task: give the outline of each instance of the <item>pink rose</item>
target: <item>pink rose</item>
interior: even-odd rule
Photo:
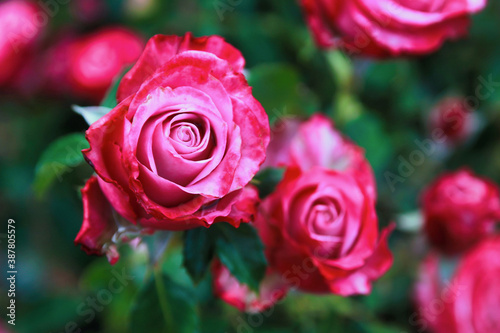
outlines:
[[[295,166],[287,170],[283,179],[274,192],[262,202],[255,223],[266,249],[266,256],[272,269],[277,271],[292,286],[304,291],[319,293],[332,293],[345,296],[355,294],[368,294],[371,289],[371,282],[385,273],[392,265],[392,256],[387,245],[387,238],[391,228],[386,229],[379,238],[374,198],[367,188],[352,174],[316,167],[304,172]]]
[[[461,37],[467,33],[469,24],[469,15],[484,9],[487,0],[337,0],[301,0],[307,23],[312,31],[319,46],[327,48],[332,47],[342,48],[351,53],[377,57],[423,54],[432,52],[438,49],[445,40]]]
[[[421,330],[429,328],[431,332],[438,333],[497,333],[500,326],[500,318],[498,314],[500,295],[500,283],[498,279],[500,272],[500,237],[496,236],[492,238],[484,240],[465,255],[460,261],[450,280],[446,281],[440,270],[440,261],[437,256],[431,255],[426,259],[420,269],[418,282],[415,290],[419,317],[414,318],[419,324]]]
[[[100,102],[116,77],[128,66],[133,64],[139,57],[144,47],[144,43],[141,37],[131,30],[121,27],[109,27],[94,32],[88,35],[79,37],[67,36],[54,45],[48,52],[43,69],[47,87],[60,93],[66,93],[96,103]]]
[[[298,119],[285,119],[278,121],[272,129],[272,137],[267,152],[266,160],[262,168],[270,167],[275,168],[291,166],[297,166],[306,171],[318,166],[348,173],[356,177],[364,184],[371,195],[376,196],[376,184],[373,172],[370,165],[364,155],[364,150],[343,136],[334,126],[333,122],[325,116],[319,113],[314,115],[308,121],[302,121]]]
[[[118,95],[120,104],[92,125],[87,132],[90,148],[82,152],[96,171],[100,188],[114,210],[131,223],[151,229],[182,230],[202,226],[207,227],[216,222],[225,221],[237,226],[241,222],[248,222],[254,213],[259,198],[256,189],[248,184],[264,160],[269,138],[268,118],[260,103],[253,98],[251,91],[241,71],[244,61],[239,51],[217,36],[196,38],[188,34],[183,37],[157,35],[150,40],[138,62],[121,82]],[[102,251],[92,243],[94,236],[87,240],[77,239],[77,242],[97,251]],[[96,225],[95,236],[104,228]]]
[[[268,271],[263,281],[261,282],[258,294],[232,276],[228,269],[219,262],[221,261],[215,261],[212,266],[213,284],[213,288],[215,295],[234,307],[243,312],[256,313],[264,311],[270,308],[285,296],[288,291],[289,287],[285,282],[280,275],[275,272]]]
[[[0,86],[11,85],[17,73],[28,59],[43,31],[48,19],[33,2],[18,0],[10,0],[0,4],[0,70]]]
[[[449,254],[454,254],[465,250],[490,234],[494,232],[495,224],[500,217],[500,194],[497,186],[489,180],[477,177],[467,169],[442,175],[424,191],[422,198],[422,208],[425,221],[424,229],[431,244],[442,252]]]

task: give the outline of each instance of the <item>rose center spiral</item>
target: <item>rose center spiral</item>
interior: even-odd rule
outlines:
[[[171,129],[169,137],[170,139],[183,145],[187,147],[195,147],[199,145],[202,139],[202,134],[200,130],[199,126],[193,123],[186,123],[182,123],[174,124]]]
[[[308,216],[307,218],[308,222],[315,234],[327,236],[336,236],[340,234],[343,226],[341,222],[342,222],[343,211],[341,205],[337,201],[332,198],[324,198],[315,201],[308,212]]]

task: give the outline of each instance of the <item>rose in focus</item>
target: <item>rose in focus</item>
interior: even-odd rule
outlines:
[[[483,9],[486,5],[486,0],[415,0],[301,0],[302,7],[308,24],[319,46],[326,48],[332,47],[341,48],[350,53],[376,57],[425,54],[437,50],[445,40],[458,38],[463,36],[467,33],[470,21],[469,16]]]
[[[260,103],[254,98],[242,72],[244,60],[240,52],[217,36],[195,38],[188,34],[183,37],[157,35],[150,40],[137,63],[122,79],[118,92],[118,105],[106,115],[90,126],[86,135],[91,147],[83,153],[96,172],[100,189],[116,212],[131,223],[150,229],[181,230],[202,226],[207,227],[216,222],[225,221],[237,226],[241,222],[248,222],[255,212],[258,197],[256,189],[249,184],[264,160],[269,138],[268,118]],[[76,240],[90,253],[102,251],[102,237],[96,238],[105,228],[84,220],[84,225]],[[83,195],[84,204],[93,198]],[[89,210],[94,209],[94,205],[87,205]]]
[[[500,193],[497,186],[489,180],[478,177],[468,170],[459,171],[445,174],[440,177],[425,190],[422,197],[422,209],[424,217],[424,229],[429,241],[434,247],[447,254],[456,254],[468,249],[483,238],[493,233],[495,228],[495,224],[500,218]]]

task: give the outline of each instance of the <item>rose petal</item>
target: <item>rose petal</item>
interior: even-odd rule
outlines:
[[[82,151],[84,155],[101,179],[101,187],[111,203],[118,213],[133,223],[144,212],[137,203],[135,197],[128,187],[128,178],[127,171],[122,163],[122,156],[123,142],[125,134],[124,126],[127,121],[125,117],[131,99],[127,99],[120,104],[107,114],[90,126],[86,133],[86,137],[91,147]]]
[[[289,288],[280,275],[274,272],[268,271],[260,286],[258,295],[253,291],[249,289],[246,285],[240,283],[236,278],[232,276],[228,269],[217,260],[212,264],[213,288],[215,295],[234,307],[243,312],[254,313],[258,313],[266,310],[272,307],[287,294]]]
[[[369,257],[361,268],[350,272],[348,276],[344,278],[334,279],[329,283],[330,288],[333,293],[345,296],[356,294],[361,294],[365,295],[371,293],[371,284],[373,280],[377,279],[388,271],[392,264],[393,260],[392,254],[388,246],[388,237],[395,227],[396,225],[392,224],[383,230],[377,247],[370,258]],[[322,274],[330,275],[332,273],[329,269],[325,269],[325,266],[321,265],[319,268]]]
[[[114,220],[113,215],[112,208],[107,199],[102,192],[99,185],[97,177],[94,176],[89,179],[84,187],[81,191],[82,195],[84,215],[82,227],[75,239],[75,245],[80,244],[83,250],[90,255],[103,255],[105,252],[104,246],[110,242],[112,237],[117,230],[117,225]],[[118,255],[114,255],[111,263],[114,264],[118,259]]]
[[[195,38],[188,32],[184,37],[159,35],[154,36],[149,40],[143,53],[135,65],[123,78],[118,89],[117,98],[119,102],[136,92],[147,78],[157,70],[172,59],[176,55],[182,52],[190,50],[196,50],[209,52],[224,60],[228,61],[234,71],[241,72],[245,63],[244,59],[239,51],[229,44],[225,42],[223,38],[215,36]]]

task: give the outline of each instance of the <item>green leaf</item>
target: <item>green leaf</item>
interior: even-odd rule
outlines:
[[[238,280],[256,291],[259,289],[259,285],[265,274],[267,263],[264,253],[264,247],[255,229],[247,224],[241,224],[240,228],[235,228],[231,225],[227,223],[217,223],[208,228],[199,228],[190,230],[185,232],[184,245],[184,265],[195,283],[200,282],[203,278],[215,253],[221,261]]]
[[[402,327],[396,327],[390,326],[386,324],[376,322],[372,322],[364,323],[362,321],[358,321],[358,325],[359,324],[364,328],[365,332],[374,333],[398,333],[405,332]]]
[[[264,247],[255,229],[247,224],[241,224],[240,228],[235,228],[229,224],[225,223],[217,223],[210,227],[210,230],[217,233],[217,237],[215,242],[217,255],[221,261],[240,282],[245,284],[254,290],[258,291],[259,285],[265,274],[267,263],[264,253]]]
[[[32,309],[25,314],[27,320],[16,321],[16,332],[60,332],[64,330],[67,325],[76,324],[81,319],[75,310],[81,304],[82,300],[78,298],[78,295],[73,295],[70,293],[65,293],[60,291],[52,294],[50,298],[36,299],[32,300],[33,305]]]
[[[117,105],[117,101],[116,97],[119,85],[120,85],[121,80],[130,69],[130,67],[128,67],[125,69],[116,77],[111,86],[107,92],[100,106],[109,108],[113,108]]]
[[[387,133],[380,118],[372,113],[367,113],[347,123],[344,128],[344,133],[359,145],[365,149],[367,159],[368,159],[374,170],[376,175],[383,175],[389,163],[393,157],[393,149],[390,138]]]
[[[253,94],[258,101],[262,104],[268,115],[271,124],[284,117],[291,117],[299,115],[306,115],[311,113],[317,111],[318,105],[316,98],[306,87],[301,81],[300,75],[294,67],[284,64],[268,64],[256,66],[249,71],[248,80],[253,89]]]
[[[335,80],[339,88],[344,91],[348,91],[351,89],[354,73],[352,62],[348,57],[339,50],[335,50],[326,53],[326,57]]]
[[[283,168],[267,168],[260,171],[257,175],[253,180],[256,184],[259,194],[260,198],[262,199],[266,197],[271,194],[282,179],[285,171]]]
[[[199,283],[203,278],[208,269],[215,252],[215,243],[213,238],[211,237],[209,229],[202,227],[193,229],[184,232],[184,266],[195,283]]]
[[[136,301],[131,310],[131,331],[137,333],[147,333],[151,332],[166,333],[191,333],[197,331],[198,323],[198,317],[196,311],[195,297],[190,290],[183,286],[176,283],[166,275],[156,268],[154,275],[137,295]]]
[[[70,171],[85,161],[81,150],[88,148],[89,146],[83,133],[73,133],[62,137],[51,143],[42,155],[37,164],[35,173],[34,190],[39,197],[42,196],[52,183],[57,179],[62,182],[62,175]]]

